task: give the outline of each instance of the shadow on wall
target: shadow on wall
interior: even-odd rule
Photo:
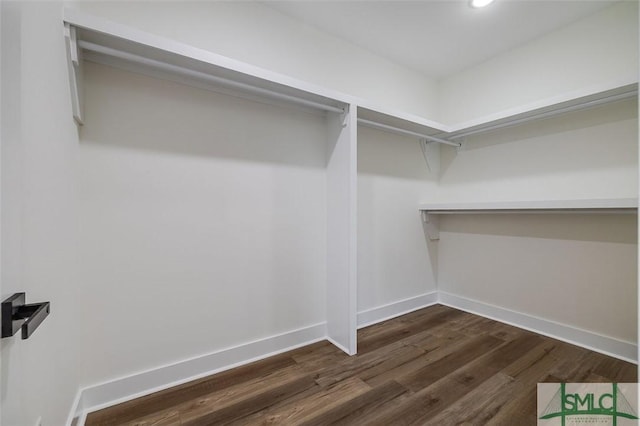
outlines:
[[[129,149],[159,151],[193,156],[237,159],[242,161],[274,163],[305,167],[326,168],[326,121],[323,114],[266,104],[212,92],[91,63],[85,63],[85,125],[81,127],[80,138],[83,144],[98,144]]]
[[[435,282],[437,261],[436,246],[423,236],[421,221],[418,205],[423,200],[433,199],[437,190],[437,173],[429,171],[417,139],[359,126],[358,135],[358,307],[361,311],[424,294],[435,290]]]
[[[428,224],[422,221],[423,232],[424,238],[427,248],[429,262],[432,272],[433,277],[438,277],[438,240],[432,240],[429,236],[428,228]]]
[[[430,172],[424,158],[417,138],[398,135],[358,125],[358,174],[379,175],[404,179],[436,182],[438,174]]]
[[[442,216],[439,223],[441,232],[493,235],[561,240],[606,242],[629,244],[637,244],[637,216],[632,214],[617,214],[613,215],[597,214],[505,214],[492,215],[471,214],[461,215]]]
[[[441,178],[443,184],[465,182],[472,176],[473,181],[486,181],[517,177],[560,174],[573,171],[604,169],[611,167],[637,167],[637,146],[638,130],[637,126],[638,104],[636,99],[629,99],[598,107],[494,131],[469,137],[465,140],[463,149],[459,152],[449,147],[443,147],[441,159]]]

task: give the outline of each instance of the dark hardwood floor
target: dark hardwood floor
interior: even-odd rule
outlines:
[[[86,425],[212,425],[223,424],[252,425],[256,424],[317,425],[335,424],[356,425],[424,424],[433,425],[502,425],[515,426],[536,424],[536,383],[541,382],[637,382],[637,366],[629,363],[498,322],[440,305],[436,305],[358,331],[358,355],[349,357],[327,342],[317,343],[89,414]]]

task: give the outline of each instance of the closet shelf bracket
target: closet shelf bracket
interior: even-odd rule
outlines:
[[[464,136],[457,141],[458,142],[458,146],[456,148],[456,153],[462,152],[466,150],[466,139]]]
[[[440,145],[437,143],[426,140],[428,139],[420,138],[419,143],[428,171],[433,175],[438,176],[440,172]]]
[[[422,211],[421,213],[423,225],[426,234],[431,241],[440,240],[439,229],[439,219],[437,215],[433,215],[426,211]]]
[[[350,108],[348,105],[343,108],[341,112],[339,112],[340,118],[340,120],[342,128],[347,128],[349,116]]]
[[[78,125],[83,125],[83,119],[82,66],[82,53],[77,38],[77,33],[76,28],[68,23],[64,23],[64,32],[67,56],[69,82],[71,94],[73,117]]]

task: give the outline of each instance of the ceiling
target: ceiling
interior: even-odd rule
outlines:
[[[440,78],[460,71],[596,12],[614,4],[615,0],[498,0],[484,9],[472,9],[467,0],[377,1],[299,1],[269,1],[265,4],[300,21],[366,49],[378,55],[434,78]]]

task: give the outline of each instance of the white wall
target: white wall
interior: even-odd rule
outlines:
[[[78,389],[79,326],[83,320],[79,313],[78,283],[76,275],[77,260],[76,233],[77,227],[75,198],[77,134],[71,115],[65,51],[60,23],[62,12],[62,3],[42,2],[2,3],[2,124],[2,299],[17,291],[27,291],[27,302],[51,301],[51,314],[28,340],[20,340],[20,333],[2,341],[1,424],[9,426],[33,425],[41,415],[43,424],[63,425]]]
[[[637,106],[636,100],[626,100],[595,109],[591,109],[467,138],[461,151],[446,147],[442,151],[439,201],[450,202],[583,199],[592,198],[634,198],[638,195],[637,176],[638,131]]]
[[[637,238],[636,217],[632,215],[559,215],[476,215],[448,217],[442,219],[439,247],[439,285],[441,290],[468,298],[629,342],[637,342]]]
[[[637,342],[637,229],[635,216],[540,215],[454,216],[441,218],[438,264],[438,281],[440,290],[486,303],[540,317],[629,342]],[[443,150],[439,199],[450,201],[554,200],[563,199],[637,197],[638,137],[637,102],[633,100],[516,127],[468,139],[464,151]]]
[[[320,31],[283,14],[265,4],[253,2],[224,2],[220,1],[204,2],[177,1],[159,2],[115,2],[88,1],[69,3],[70,7],[78,8],[89,13],[202,48],[255,65],[371,101],[389,108],[430,117],[435,115],[436,84],[422,74],[393,63],[366,50]]]
[[[417,206],[421,200],[428,200],[436,195],[437,175],[429,172],[416,138],[399,136],[361,126],[358,130],[358,312],[421,295],[435,290],[437,257],[436,246],[425,238]]]
[[[85,69],[86,122],[81,131],[79,186],[81,268],[84,285],[82,298],[87,311],[84,341],[88,343],[83,356],[89,361],[82,382],[87,385],[325,321],[326,241],[326,117],[252,102],[87,63]]]
[[[487,61],[445,78],[438,82],[439,92],[438,119],[449,124],[463,123],[560,96],[613,84],[629,84],[638,81],[639,44],[638,39],[638,1],[623,1],[575,23],[550,33],[533,41]]]

